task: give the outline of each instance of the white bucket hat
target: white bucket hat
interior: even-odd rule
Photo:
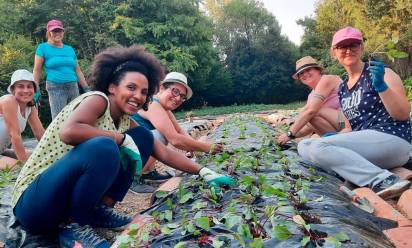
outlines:
[[[191,98],[193,94],[193,93],[192,89],[188,86],[187,78],[184,74],[177,72],[171,72],[167,74],[162,83],[162,84],[165,83],[169,82],[172,83],[177,83],[185,87],[187,91],[187,100]]]
[[[7,89],[8,92],[11,93],[11,88],[16,82],[24,80],[29,81],[30,81],[34,82],[34,78],[32,73],[29,71],[24,69],[20,69],[15,71],[14,71],[11,77],[11,82]]]

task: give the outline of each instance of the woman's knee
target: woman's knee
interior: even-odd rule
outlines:
[[[316,162],[318,157],[322,155],[323,152],[324,154],[323,148],[328,145],[322,138],[313,138],[309,139],[306,139],[299,142],[297,147],[299,155],[305,160]]]
[[[90,160],[100,161],[104,162],[108,164],[114,164],[118,165],[120,162],[120,157],[119,148],[117,144],[116,144],[114,140],[108,137],[95,137],[79,145],[75,148],[80,148]]]

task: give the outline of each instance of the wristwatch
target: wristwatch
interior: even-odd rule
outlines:
[[[287,137],[291,138],[292,139],[296,138],[295,137],[291,131],[289,130],[287,133]]]

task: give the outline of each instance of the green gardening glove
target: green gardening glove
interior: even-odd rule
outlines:
[[[132,137],[127,134],[123,134],[126,136],[125,137],[120,147],[120,155],[122,166],[125,166],[127,170],[127,166],[130,165],[132,169],[135,173],[135,175],[140,176],[142,171],[142,163],[141,156],[139,150]]]
[[[40,90],[37,90],[34,94],[34,95],[33,99],[36,104],[40,101],[41,94]]]
[[[234,179],[232,177],[224,175],[217,173],[210,169],[205,167],[204,167],[199,171],[199,175],[213,188],[218,192],[220,187],[226,186],[233,187],[236,183]]]

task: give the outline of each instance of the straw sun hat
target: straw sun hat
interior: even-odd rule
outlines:
[[[292,78],[297,79],[298,79],[298,74],[303,71],[309,68],[316,67],[314,68],[318,68],[322,71],[323,71],[323,67],[317,63],[316,59],[310,56],[306,56],[296,61],[296,71],[292,76]]]

